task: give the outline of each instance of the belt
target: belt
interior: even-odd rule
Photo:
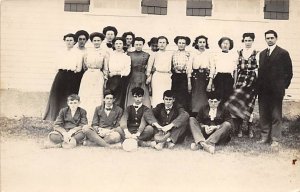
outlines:
[[[61,69],[59,69],[59,71],[66,72],[74,72],[74,70]]]
[[[206,68],[201,68],[197,69],[192,69],[201,73],[207,72],[209,70]]]
[[[100,69],[94,68],[88,68],[88,70],[86,71],[93,72],[98,72],[96,71],[100,72]]]
[[[164,73],[172,73],[169,71],[165,71],[155,70],[155,72]]]

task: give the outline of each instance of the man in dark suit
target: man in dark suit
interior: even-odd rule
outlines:
[[[70,142],[71,138],[76,140],[76,144],[81,143],[85,137],[85,135],[82,130],[83,126],[85,126],[88,122],[87,123],[86,111],[83,109],[79,107],[80,99],[79,95],[73,94],[69,96],[68,95],[67,101],[68,107],[66,107],[61,109],[57,118],[54,124],[54,131],[50,132],[48,137],[49,137],[51,143],[46,144],[45,146],[46,148],[57,147],[61,147],[64,141],[65,143]]]
[[[103,105],[96,107],[93,118],[92,125],[90,126],[86,126],[82,129],[86,135],[87,139],[84,143],[84,145],[89,145],[89,141],[90,141],[99,146],[106,147],[110,146],[108,144],[113,144],[121,142],[121,136],[124,135],[123,129],[120,126],[120,122],[123,112],[122,108],[114,104],[115,98],[113,94],[109,89],[104,92],[104,100]]]
[[[160,151],[163,147],[172,148],[174,147],[178,140],[178,138],[184,134],[186,130],[188,125],[189,115],[184,109],[183,107],[176,104],[175,101],[175,96],[174,92],[170,90],[166,90],[163,95],[163,97],[164,103],[161,103],[156,106],[153,110],[154,115],[157,120],[158,124],[162,127],[157,127],[158,133],[155,134],[154,139],[154,140],[159,143],[154,147]]]
[[[262,51],[259,56],[258,84],[258,96],[259,108],[261,131],[261,139],[262,140],[258,141],[259,144],[271,142],[271,147],[278,147],[281,135],[282,117],[282,104],[283,98],[285,94],[285,90],[289,87],[293,74],[292,67],[292,62],[289,53],[285,50],[276,45],[277,37],[278,37],[276,31],[270,30],[265,33],[265,39],[267,43],[268,48]]]

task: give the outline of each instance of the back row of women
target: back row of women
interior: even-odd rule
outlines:
[[[81,99],[81,106],[86,109],[89,122],[92,122],[95,107],[102,103],[104,90],[109,89],[114,93],[117,105],[124,108],[132,104],[133,100],[130,90],[135,87],[142,87],[145,93],[143,104],[149,107],[154,107],[158,104],[163,102],[163,92],[170,89],[174,92],[177,103],[184,107],[193,117],[208,104],[207,92],[214,90],[220,103],[218,107],[219,112],[226,105],[237,121],[248,120],[250,128],[252,120],[251,116],[256,98],[255,87],[257,63],[256,56],[258,52],[251,47],[255,37],[254,33],[244,33],[241,40],[246,46],[237,52],[231,51],[234,45],[233,41],[227,37],[223,37],[217,42],[221,50],[213,55],[209,50],[208,37],[201,35],[196,38],[192,45],[195,49],[194,53],[184,50],[191,42],[190,38],[185,36],[177,36],[174,41],[178,47],[177,52],[165,51],[169,41],[165,36],[154,37],[147,43],[151,49],[148,53],[143,51],[145,40],[141,37],[137,37],[131,32],[126,32],[121,37],[117,37],[118,31],[113,25],[103,28],[103,33],[96,32],[89,34],[83,30],[78,31],[74,34],[70,33],[63,37],[67,48],[59,56],[59,70],[54,80],[51,90],[44,119],[54,121],[58,115],[60,109],[66,106],[66,100],[67,96],[74,93],[79,95]],[[85,45],[89,38],[94,48],[86,49]],[[248,136],[253,137],[251,128]],[[241,129],[238,135],[242,136]],[[77,43],[78,47],[73,47]]]

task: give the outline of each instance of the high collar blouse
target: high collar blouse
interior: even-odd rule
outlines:
[[[58,62],[59,66],[58,67],[59,69],[77,71],[75,72],[80,72],[82,68],[83,60],[83,56],[82,51],[76,48],[72,48],[70,49],[66,49],[58,53]]]
[[[100,48],[92,48],[87,50],[85,55],[84,58],[84,62],[85,66],[89,69],[101,69],[103,68],[105,59],[107,59],[108,61],[109,55],[106,50],[104,50]]]
[[[211,52],[207,50],[205,50],[202,52],[201,52],[197,50],[197,51],[194,52],[191,61],[192,65],[192,69],[194,70],[201,69],[209,69],[209,77],[213,78],[215,74],[216,68],[216,66],[214,58]]]
[[[184,50],[182,51],[178,50],[174,52],[172,58],[172,69],[173,69],[175,73],[191,73],[191,56],[190,52]]]
[[[150,74],[151,70],[152,72],[152,67],[154,67],[157,72],[169,73],[171,71],[172,57],[172,52],[166,51],[160,51],[160,50],[157,52],[155,52],[150,56],[148,65],[147,70],[147,74]]]
[[[217,53],[216,54],[216,74],[219,73],[229,73],[233,74],[233,72],[236,68],[238,59],[238,53],[232,50],[227,53],[225,53],[221,51]]]
[[[128,76],[130,72],[131,68],[131,62],[130,55],[129,57],[126,53],[122,52],[113,51],[110,55],[109,62],[108,66],[109,72],[116,72],[121,73],[121,76]]]

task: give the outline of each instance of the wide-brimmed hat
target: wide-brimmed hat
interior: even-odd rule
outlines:
[[[230,43],[229,51],[230,50],[233,48],[234,44],[233,40],[228,37],[222,37],[218,42],[219,47],[221,48],[221,45],[223,41],[228,40]]]

